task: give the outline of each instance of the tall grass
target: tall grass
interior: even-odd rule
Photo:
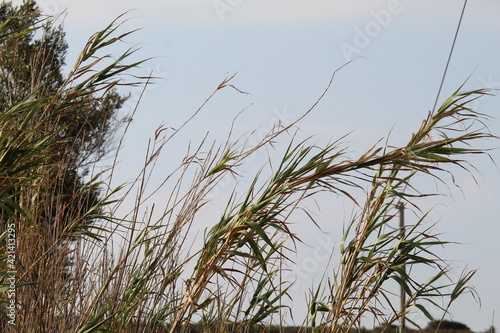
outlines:
[[[446,183],[454,167],[468,168],[467,155],[486,153],[478,145],[493,137],[483,124],[487,117],[469,108],[470,102],[486,94],[485,90],[457,91],[434,113],[429,113],[403,147],[377,144],[357,158],[349,158],[339,142],[324,146],[291,140],[278,159],[263,166],[246,188],[235,187],[220,216],[205,233],[200,248],[191,238],[196,222],[210,198],[209,193],[226,176],[238,177],[239,168],[251,157],[284,137],[301,119],[286,127],[277,124],[257,145],[250,145],[249,141],[228,139],[220,144],[209,145],[204,141],[189,150],[182,162],[159,183],[151,184],[151,175],[174,134],[159,126],[146,148],[143,170],[129,183],[114,189],[111,185],[115,166],[91,178],[81,191],[68,198],[54,197],[54,189],[61,186],[68,166],[63,161],[51,162],[51,146],[64,143],[57,141],[58,117],[66,116],[79,106],[79,95],[93,91],[99,103],[99,95],[121,84],[134,85],[145,81],[123,83],[121,75],[139,66],[142,62],[125,63],[133,51],[127,51],[110,62],[105,50],[130,33],[118,34],[119,24],[114,23],[92,36],[66,79],[63,89],[52,95],[38,95],[36,85],[30,97],[0,114],[0,188],[2,220],[2,249],[0,278],[2,282],[2,332],[189,332],[196,320],[204,332],[248,332],[267,331],[273,326],[280,327],[284,313],[289,311],[284,300],[295,295],[288,292],[293,282],[285,280],[283,272],[301,237],[293,232],[290,218],[303,202],[321,192],[333,193],[355,200],[354,189],[363,189],[367,193],[364,202],[357,202],[358,213],[348,221],[339,246],[339,261],[333,270],[326,270],[324,277],[311,294],[308,315],[302,324],[316,332],[347,332],[361,327],[363,317],[372,316],[387,328],[402,316],[417,310],[433,321],[428,305],[439,305],[442,298],[451,303],[467,289],[474,272],[466,272],[456,281],[450,280],[447,262],[436,255],[436,249],[446,244],[428,227],[423,226],[427,213],[421,213],[418,222],[405,228],[403,239],[399,230],[387,228],[395,217],[393,210],[397,204],[416,205],[415,198],[433,194],[419,192],[413,178],[422,174]],[[9,304],[8,226],[14,224],[16,233],[16,326],[11,326],[5,306]],[[403,310],[396,304],[389,286],[392,280],[401,286],[407,295]],[[424,281],[417,280],[411,273],[419,266],[431,267],[435,273]],[[91,192],[102,193],[86,212],[75,208]],[[219,85],[193,116],[200,112],[219,90],[235,88],[229,77]],[[1,45],[15,36],[40,26],[25,27],[13,35],[3,34],[5,23],[0,27]],[[167,201],[148,206],[150,198],[160,191],[168,194]],[[124,204],[132,201],[134,205],[124,213]],[[306,114],[310,112],[329,89],[331,80],[324,93]],[[272,170],[270,177],[264,178],[265,170]]]

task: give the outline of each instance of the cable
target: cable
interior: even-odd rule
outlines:
[[[432,109],[432,113],[434,113],[441,91],[442,88],[444,83],[448,68],[453,52],[455,44],[459,31],[466,7],[467,3],[467,0],[464,0],[464,4],[460,18],[455,35],[453,42],[448,59],[446,65],[441,82],[436,98],[434,105]]]

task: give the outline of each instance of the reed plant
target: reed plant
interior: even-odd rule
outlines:
[[[419,212],[417,198],[434,194],[421,192],[413,179],[422,174],[446,183],[456,168],[469,168],[467,156],[488,153],[478,146],[495,137],[487,131],[487,116],[469,108],[470,102],[490,92],[485,90],[455,91],[436,112],[428,114],[404,146],[398,147],[378,143],[357,158],[350,158],[340,141],[320,147],[308,140],[298,142],[287,136],[327,93],[335,75],[310,110],[287,127],[277,123],[257,145],[246,139],[233,140],[230,132],[226,142],[210,144],[205,140],[194,147],[190,146],[178,166],[159,182],[151,177],[172,139],[185,125],[175,131],[159,126],[146,148],[143,169],[131,182],[114,188],[112,182],[123,138],[118,143],[111,168],[86,178],[86,184],[69,198],[57,197],[55,189],[61,186],[72,160],[51,159],[54,145],[75,143],[60,140],[60,118],[69,116],[90,91],[100,103],[104,93],[120,85],[148,85],[151,77],[142,77],[132,82],[124,82],[122,74],[128,73],[143,62],[127,62],[134,50],[128,50],[114,59],[105,51],[133,32],[117,33],[120,26],[116,21],[91,37],[64,82],[63,88],[52,94],[40,94],[36,84],[29,97],[0,113],[0,146],[1,272],[2,292],[1,326],[3,332],[189,332],[195,330],[206,332],[265,332],[284,329],[283,315],[290,311],[286,299],[297,296],[289,292],[293,282],[284,279],[284,273],[300,240],[291,223],[293,214],[308,200],[324,192],[346,197],[356,203],[357,213],[349,220],[338,245],[339,261],[333,269],[327,269],[321,282],[312,288],[308,316],[304,318],[303,331],[309,327],[315,332],[349,332],[361,328],[363,319],[370,315],[384,325],[384,330],[412,311],[420,311],[430,320],[435,320],[427,305],[440,305],[441,298],[450,303],[470,288],[468,283],[475,271],[467,271],[457,280],[450,279],[448,262],[436,255],[436,249],[447,244],[425,224],[426,212]],[[287,148],[274,154],[281,157],[262,166],[245,188],[236,185],[217,219],[211,223],[199,243],[192,240],[205,205],[211,201],[210,192],[226,177],[240,178],[240,169],[252,157],[279,140],[288,140]],[[399,204],[413,206],[419,215],[418,221],[402,230],[389,228],[395,217],[394,208]],[[44,22],[10,31],[8,21],[0,24],[0,46],[4,48],[8,40],[42,27]],[[9,325],[8,296],[11,261],[15,263],[15,325]],[[407,293],[403,309],[397,305],[389,286],[393,280]],[[223,81],[187,121],[193,119],[220,89],[236,89],[230,77]],[[432,268],[433,274],[425,281],[411,275],[420,266]],[[15,227],[15,259],[9,256],[9,228]],[[157,193],[168,193],[166,201],[152,204],[149,199]],[[353,192],[361,190],[366,194],[362,202]],[[89,206],[89,193],[100,193]]]

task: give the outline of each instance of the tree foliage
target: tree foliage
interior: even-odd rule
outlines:
[[[462,323],[454,321],[444,320],[439,320],[437,321],[429,322],[427,326],[428,331],[429,330],[445,330],[464,331],[470,331],[470,328],[466,325]]]
[[[51,163],[56,163],[60,166],[52,177],[58,180],[50,190],[61,198],[66,197],[66,212],[71,209],[78,215],[94,205],[98,199],[97,191],[88,192],[88,198],[78,198],[79,205],[78,212],[71,205],[71,199],[83,186],[82,176],[87,173],[86,167],[102,158],[110,144],[110,139],[117,124],[117,113],[126,98],[120,95],[112,88],[103,95],[96,94],[91,86],[73,96],[66,90],[68,82],[64,74],[66,53],[68,47],[62,27],[42,15],[35,1],[26,1],[18,8],[7,2],[0,4],[0,22],[3,28],[2,33],[9,38],[2,41],[0,49],[0,110],[5,111],[27,100],[41,100],[56,97],[47,105],[36,112],[30,122],[38,126],[40,137],[53,132],[49,140],[53,143],[47,153]],[[71,216],[65,216],[62,220],[71,220]],[[66,214],[61,211],[52,214]]]
[[[64,324],[54,322],[69,311],[68,297],[72,288],[81,288],[80,283],[71,266],[74,242],[85,238],[100,239],[93,231],[99,227],[94,223],[106,217],[101,215],[108,199],[100,194],[101,186],[95,177],[86,177],[89,168],[104,156],[110,144],[114,129],[118,126],[117,114],[126,99],[115,90],[122,83],[119,74],[108,75],[112,71],[127,70],[139,64],[128,65],[121,62],[97,68],[110,57],[99,54],[99,50],[120,40],[108,35],[93,35],[74,67],[64,68],[67,47],[62,27],[57,25],[55,19],[42,14],[34,1],[27,1],[17,7],[6,1],[0,4],[0,197],[1,233],[0,278],[2,291],[6,291],[14,282],[9,282],[9,277],[15,278],[15,304],[22,310],[17,323],[19,331],[35,331],[28,324],[37,322],[36,332],[64,331]],[[0,310],[2,333],[7,331],[10,319],[3,306]],[[7,293],[1,297],[2,305],[9,304],[10,300]],[[116,30],[117,25],[115,21],[107,28],[110,34]],[[61,305],[51,308],[50,303]]]

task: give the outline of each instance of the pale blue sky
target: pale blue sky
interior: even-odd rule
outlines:
[[[415,130],[434,102],[463,3],[456,1],[404,0],[350,1],[242,0],[113,1],[39,0],[40,6],[50,13],[58,13],[67,8],[65,28],[70,46],[70,63],[89,35],[106,25],[119,14],[132,9],[124,29],[142,27],[128,42],[142,45],[137,57],[156,57],[142,70],[145,75],[151,69],[164,79],[147,92],[130,131],[118,179],[129,179],[141,166],[142,156],[136,157],[161,122],[176,127],[193,112],[226,76],[238,72],[234,84],[252,95],[242,95],[230,90],[222,92],[183,133],[172,148],[182,155],[189,140],[196,142],[209,130],[212,138],[224,138],[231,120],[244,107],[254,103],[241,117],[236,130],[242,135],[259,126],[266,128],[281,115],[284,122],[303,113],[323,91],[333,71],[354,56],[363,56],[339,72],[332,89],[315,111],[300,124],[304,136],[311,136],[323,143],[355,130],[347,139],[353,157],[392,130],[391,144],[401,144]],[[464,243],[446,248],[442,253],[444,258],[454,260],[459,272],[465,265],[479,270],[473,281],[482,303],[481,308],[467,295],[450,310],[455,320],[466,323],[475,331],[485,331],[491,323],[493,311],[497,311],[495,327],[499,328],[500,294],[500,241],[500,173],[487,158],[472,159],[482,174],[476,174],[480,187],[476,186],[468,174],[459,172],[457,182],[465,192],[465,198],[456,189],[451,189],[455,199],[438,198],[428,201],[429,207],[441,202],[432,218],[439,221],[437,228],[447,239]],[[445,98],[470,76],[466,88],[500,88],[500,2],[493,0],[469,1],[441,97]],[[498,118],[499,97],[489,97],[477,104],[478,110]],[[500,135],[500,125],[496,122],[491,125],[492,133]],[[303,237],[313,243],[318,243],[317,233]],[[341,226],[342,218],[351,213],[345,210],[336,222]],[[500,153],[494,150],[491,155],[500,162]],[[130,100],[136,101],[137,91]]]

